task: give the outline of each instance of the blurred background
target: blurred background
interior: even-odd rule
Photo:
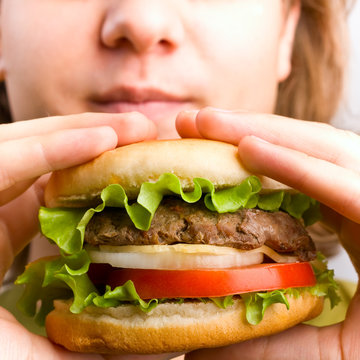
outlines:
[[[359,97],[360,89],[360,5],[359,1],[356,1],[349,15],[350,39],[350,58],[344,100],[337,115],[335,117],[333,121],[333,125],[354,131],[360,134],[360,95]]]
[[[344,99],[337,114],[333,120],[333,125],[339,128],[342,128],[354,131],[360,134],[360,3],[358,0],[354,5],[349,16],[350,38],[350,57],[345,89]],[[329,267],[335,269],[336,277],[344,280],[357,281],[357,275],[347,255],[344,250],[340,249],[339,250],[336,255],[330,258],[329,263]]]

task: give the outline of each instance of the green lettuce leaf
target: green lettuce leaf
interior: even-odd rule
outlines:
[[[72,292],[65,283],[54,278],[52,279],[51,283],[44,285],[44,281],[47,271],[47,260],[42,260],[28,265],[24,273],[19,276],[14,284],[24,284],[25,286],[24,291],[17,304],[18,308],[24,313],[30,317],[35,317],[36,322],[40,324],[44,323],[46,315],[53,309],[53,300],[58,299],[66,299],[73,296]],[[40,299],[41,307],[36,307]]]
[[[102,295],[94,294],[90,294],[92,304],[96,305],[96,306],[105,308],[110,307],[115,307],[120,305],[124,303],[130,303],[134,305],[139,307],[143,312],[149,312],[159,304],[159,299],[152,299],[147,302],[141,299],[137,293],[133,282],[129,280],[124,285],[116,287],[115,289],[111,290],[110,286],[106,286],[106,292]]]
[[[285,294],[285,290],[274,290],[276,291],[267,292],[251,293],[241,294],[241,298],[242,298],[245,304],[246,310],[246,318],[249,323],[253,325],[257,325],[263,318],[265,312],[267,308],[273,304],[278,303],[284,304],[289,310],[289,304]]]
[[[338,285],[334,279],[334,271],[327,269],[327,262],[322,254],[318,252],[317,259],[313,264],[313,269],[317,281],[316,286],[304,288],[293,288],[277,290],[269,292],[254,293],[240,294],[246,306],[246,317],[248,322],[253,325],[258,324],[262,319],[267,308],[274,303],[284,304],[289,310],[289,304],[285,295],[292,296],[296,298],[301,297],[301,292],[305,290],[311,293],[312,295],[327,298],[330,300],[331,308],[337,305],[341,300],[338,294]]]
[[[331,308],[337,305],[341,300],[340,296],[338,294],[338,285],[334,278],[334,270],[327,269],[327,262],[325,257],[319,251],[317,254],[317,259],[314,263],[313,268],[317,281],[317,284],[313,287],[309,289],[312,294],[316,296],[323,296],[328,299],[329,299]]]
[[[232,295],[228,295],[230,296],[220,297],[210,298],[210,299],[214,304],[220,308],[225,309],[229,306],[233,305],[234,301],[233,302],[233,297]]]
[[[65,299],[74,298],[70,310],[72,313],[79,313],[83,311],[86,306],[93,305],[100,307],[113,307],[118,306],[124,303],[130,303],[136,306],[139,306],[141,310],[146,312],[151,310],[160,302],[156,298],[147,302],[141,299],[137,293],[132,281],[127,281],[124,285],[119,286],[112,290],[107,285],[105,293],[101,295],[88,277],[87,272],[90,264],[90,260],[85,249],[77,254],[66,256],[65,255],[51,259],[43,259],[28,265],[24,273],[19,276],[15,283],[19,285],[25,285],[24,292],[18,303],[19,309],[29,316],[34,317],[35,315],[38,323],[43,324],[46,316],[53,308],[53,300],[58,299]]]
[[[231,188],[215,191],[215,187],[209,180],[201,178],[193,178],[194,188],[193,192],[184,192],[178,177],[173,174],[163,174],[156,183],[143,183],[136,202],[130,204],[124,189],[118,184],[109,185],[101,193],[101,203],[95,208],[86,209],[68,208],[54,208],[50,209],[42,207],[39,213],[39,220],[42,233],[50,240],[54,242],[67,254],[74,254],[81,251],[84,239],[85,229],[94,214],[102,211],[107,207],[117,207],[124,208],[136,227],[141,230],[148,230],[156,210],[164,195],[174,195],[179,196],[188,203],[194,203],[204,198],[204,202],[207,208],[220,213],[233,212],[241,208],[251,208],[258,207],[263,210],[274,211],[281,209],[298,219],[305,215],[304,220],[307,226],[320,219],[320,213],[317,207],[317,203],[304,194],[286,194],[282,191],[270,194],[260,194],[261,188],[260,180],[255,176],[250,176],[239,185]]]

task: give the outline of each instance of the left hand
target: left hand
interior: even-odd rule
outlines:
[[[182,137],[200,137],[227,142],[238,146],[240,159],[250,171],[268,176],[288,185],[318,200],[322,205],[323,221],[337,232],[358,273],[360,268],[360,137],[348,131],[340,130],[326,124],[296,120],[269,114],[259,114],[237,111],[224,111],[209,108],[196,112],[185,112],[178,115],[177,122],[177,130]],[[305,359],[318,358],[335,359],[339,358],[354,359],[360,358],[360,336],[358,330],[360,319],[360,291],[358,290],[353,299],[344,322],[330,327],[318,328],[301,325],[276,335],[246,342],[215,350],[201,350],[187,355],[186,359],[225,359],[232,358],[251,359]]]
[[[92,159],[107,150],[135,142],[156,138],[156,129],[152,122],[139,113],[119,114],[105,114],[87,113],[30,120],[0,125],[0,273],[0,286],[4,275],[11,264],[15,256],[30,240],[38,230],[37,216],[39,207],[43,202],[44,175],[52,171],[78,165]],[[174,354],[165,354],[144,356],[136,355],[118,355],[83,354],[71,352],[51,342],[46,338],[29,332],[4,308],[0,307],[0,359],[5,360],[37,359],[78,360],[163,360],[173,358]]]

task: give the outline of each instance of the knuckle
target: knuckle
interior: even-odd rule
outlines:
[[[37,153],[38,165],[37,163],[39,169],[42,168],[41,174],[42,173],[46,173],[52,170],[52,169],[49,152],[46,149],[46,147],[44,143],[39,141],[33,146],[35,146],[34,153]]]
[[[15,180],[10,174],[8,170],[5,166],[1,166],[0,164],[0,191],[6,190],[7,189],[14,185],[15,185],[16,181]],[[1,198],[1,193],[0,196]]]
[[[317,123],[317,126],[321,127],[322,129],[321,135],[324,139],[326,144],[328,144],[326,150],[327,155],[326,156],[327,161],[332,163],[346,168],[351,169],[359,173],[360,171],[360,136],[353,132],[349,130],[336,128],[331,125],[323,123]]]

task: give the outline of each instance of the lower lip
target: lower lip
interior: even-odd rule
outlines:
[[[183,110],[187,110],[191,108],[190,102],[174,101],[147,101],[145,102],[136,103],[132,102],[99,102],[93,103],[96,111],[111,113],[122,113],[131,112],[135,111],[143,114],[151,120],[155,122],[159,121],[170,116],[176,116],[179,112]]]

